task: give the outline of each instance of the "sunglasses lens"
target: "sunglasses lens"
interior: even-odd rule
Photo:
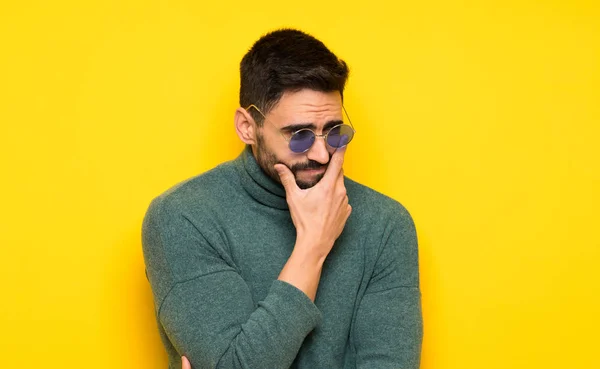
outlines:
[[[354,134],[354,130],[349,125],[340,125],[332,128],[329,132],[327,136],[327,142],[331,147],[338,148],[344,147],[346,145],[352,140]]]
[[[289,146],[291,150],[296,153],[302,153],[306,151],[311,147],[315,140],[315,135],[311,130],[303,129],[293,134],[289,142]]]

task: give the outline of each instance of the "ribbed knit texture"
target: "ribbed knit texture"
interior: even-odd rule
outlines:
[[[314,369],[319,368],[419,368],[422,334],[421,298],[419,284],[417,239],[414,224],[407,210],[396,201],[347,178],[345,184],[353,211],[324,265],[315,304],[298,288],[276,279],[293,250],[296,237],[282,186],[265,175],[254,159],[249,146],[238,158],[176,185],[152,201],[144,219],[142,235],[146,272],[152,288],[159,330],[169,357],[169,369],[181,368],[181,354],[189,358],[194,369],[211,368],[277,369],[290,368]]]

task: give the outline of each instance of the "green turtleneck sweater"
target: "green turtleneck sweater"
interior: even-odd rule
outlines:
[[[146,271],[152,288],[159,330],[169,357],[169,368],[181,368],[181,355],[187,356],[195,369],[208,368],[304,368],[308,369],[327,368],[419,368],[422,334],[421,298],[419,284],[417,239],[414,224],[407,210],[398,202],[347,178],[345,184],[353,211],[325,262],[314,304],[300,289],[276,279],[294,248],[296,233],[286,201],[284,188],[262,172],[252,154],[249,146],[238,158],[176,185],[152,201],[144,219],[142,237]]]

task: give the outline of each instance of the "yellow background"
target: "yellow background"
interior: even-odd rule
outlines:
[[[597,368],[600,324],[599,225],[600,189],[600,6],[594,1],[431,1],[401,2],[355,1],[239,2],[233,1],[13,1],[0,4],[0,159],[2,203],[0,207],[1,368],[166,368],[166,359],[156,329],[149,285],[145,279],[140,237],[141,220],[151,199],[172,185],[235,157],[242,148],[232,127],[238,89],[238,62],[253,42],[265,32],[283,26],[298,27],[319,37],[352,67],[346,95],[346,106],[358,133],[347,155],[346,174],[402,202],[415,217],[420,244],[421,280],[425,324],[422,369],[535,368]]]

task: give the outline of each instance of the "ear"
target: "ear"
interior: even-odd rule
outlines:
[[[255,133],[256,128],[256,124],[254,120],[246,110],[240,107],[235,111],[234,121],[237,134],[242,141],[247,144],[252,145],[256,144]]]

